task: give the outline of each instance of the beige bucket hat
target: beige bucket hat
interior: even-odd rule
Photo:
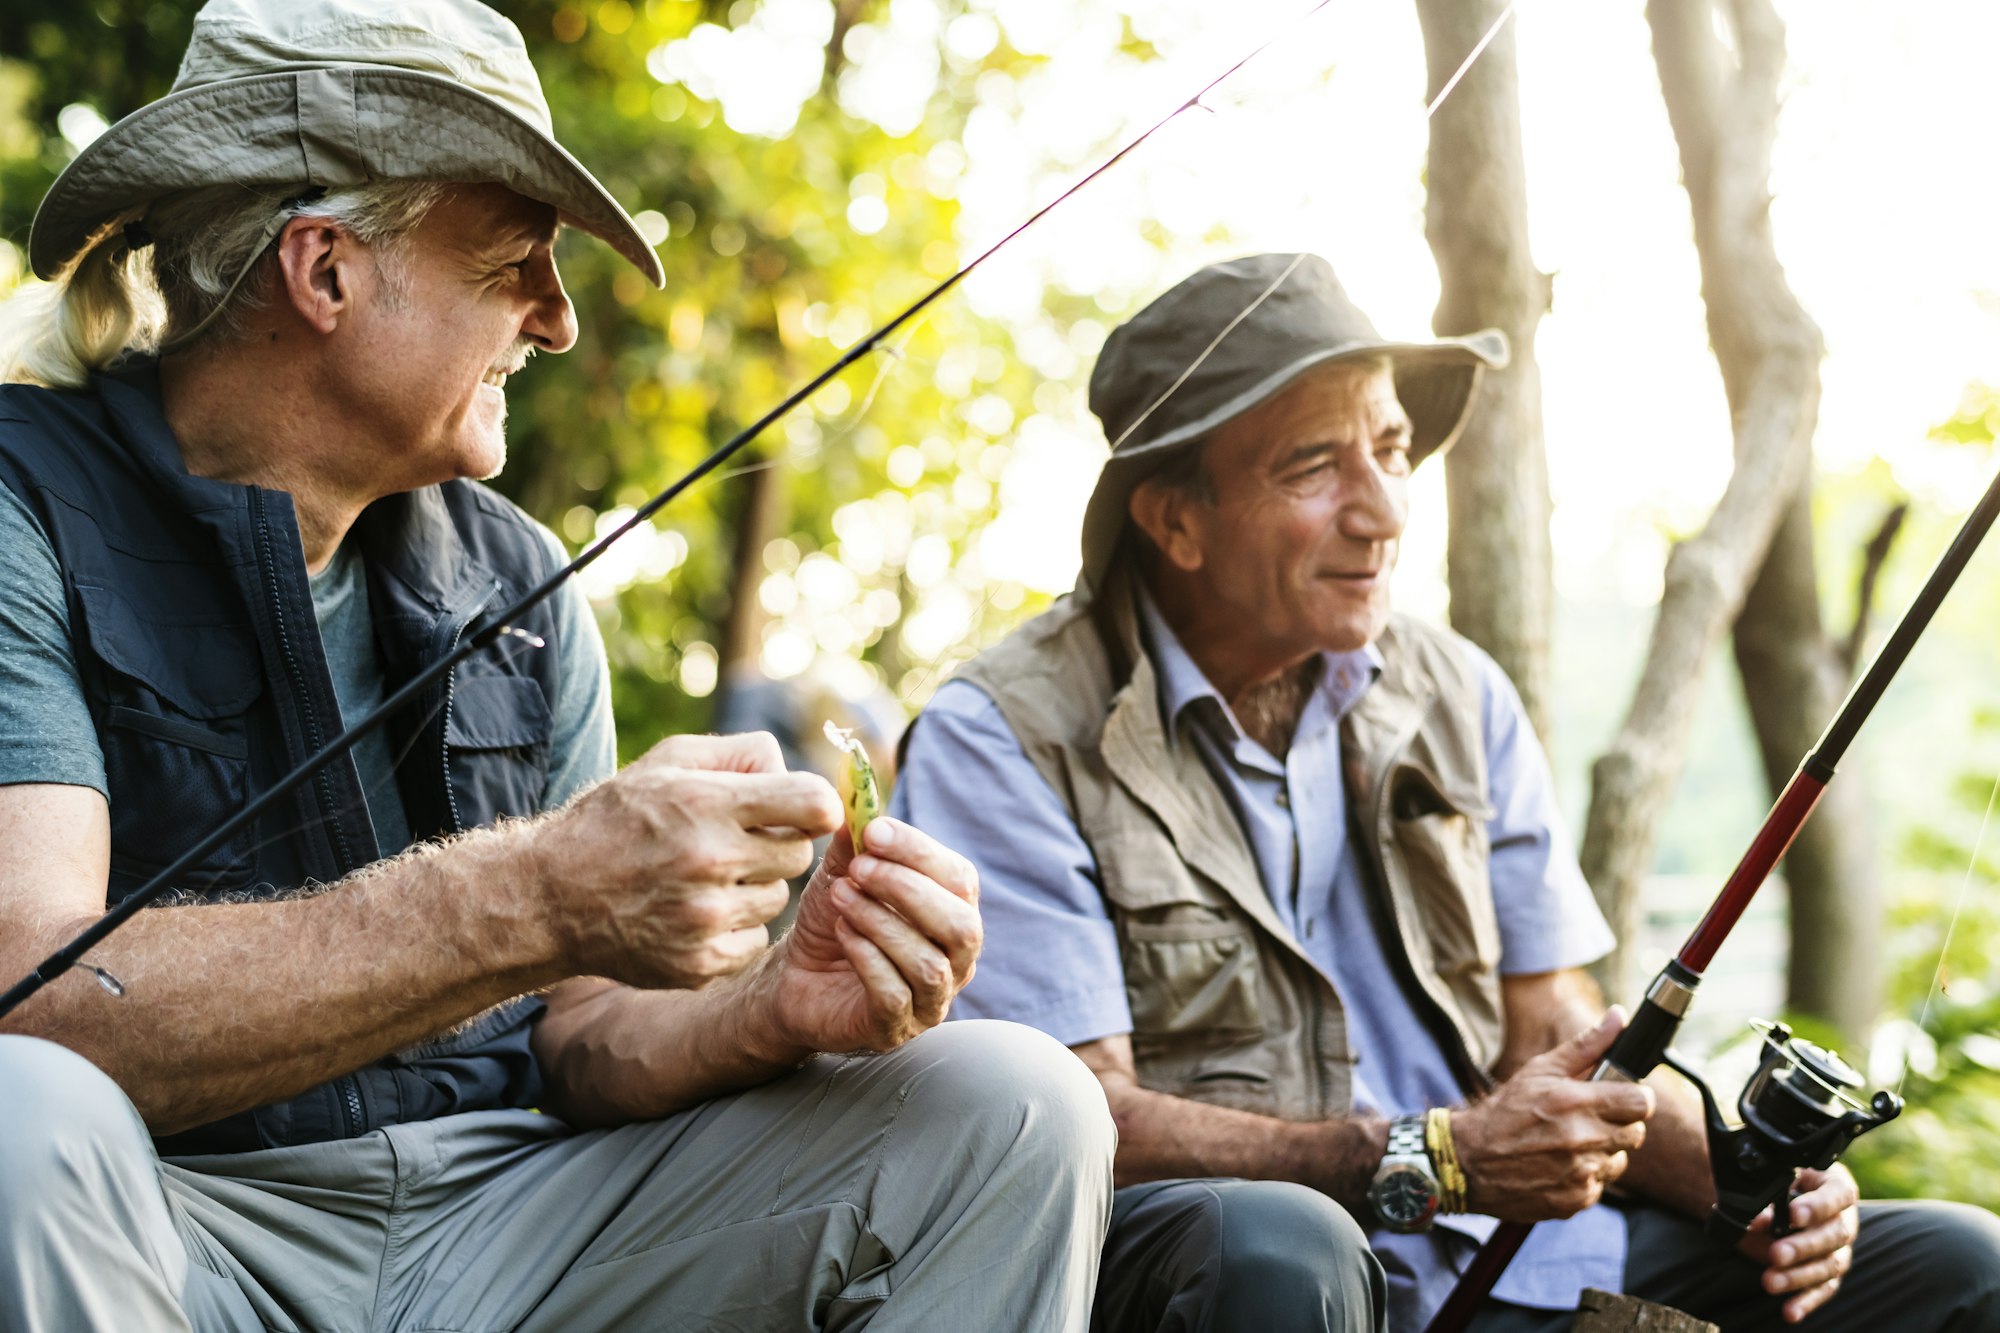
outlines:
[[[549,108],[519,32],[509,20],[474,0],[212,0],[196,16],[188,49],[169,95],[118,121],[78,154],[44,196],[31,227],[29,254],[34,273],[51,279],[114,215],[178,191],[218,184],[341,188],[382,180],[496,183],[558,209],[565,222],[603,239],[658,286],[665,285],[661,262],[630,216],[592,175],[554,139]]]

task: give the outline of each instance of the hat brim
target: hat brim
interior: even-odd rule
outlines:
[[[565,221],[603,240],[640,270],[655,287],[665,286],[661,261],[635,222],[592,174],[551,136],[501,102],[448,78],[412,70],[366,65],[316,65],[220,81],[170,94],[118,121],[77,154],[44,196],[30,229],[29,258],[35,274],[54,278],[109,218],[169,194],[216,184],[356,186],[375,179],[497,184],[557,209]],[[298,76],[303,70],[333,69],[351,77],[356,142],[328,146],[311,143],[298,127]]]
[[[1472,398],[1485,370],[1503,368],[1510,358],[1505,334],[1490,328],[1473,334],[1420,344],[1370,341],[1316,349],[1282,366],[1209,413],[1108,459],[1088,502],[1083,523],[1080,587],[1101,587],[1126,529],[1129,498],[1140,482],[1160,468],[1171,454],[1200,442],[1221,425],[1271,399],[1309,370],[1331,363],[1376,357],[1390,358],[1398,397],[1412,425],[1410,460],[1412,468],[1450,448],[1462,432]]]

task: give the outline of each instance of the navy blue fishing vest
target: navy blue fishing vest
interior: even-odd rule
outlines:
[[[36,515],[60,563],[78,671],[104,755],[111,827],[109,900],[115,904],[341,730],[341,716],[319,635],[290,495],[188,475],[161,411],[155,366],[143,362],[74,393],[0,385],[0,478]],[[520,623],[550,646],[536,651],[512,637],[467,661],[387,726],[403,807],[419,842],[539,809],[549,770],[559,626],[544,603]],[[349,539],[360,541],[386,688],[394,690],[553,569],[553,555],[525,515],[485,487],[459,481],[381,500],[364,512]],[[527,1040],[542,1003],[524,999],[489,1013],[461,1031],[320,1085],[295,1098],[158,1140],[162,1153],[231,1152],[356,1136],[382,1125],[537,1102],[542,1083]],[[186,900],[252,900],[337,880],[379,856],[356,765],[344,755],[176,885]],[[314,1016],[302,1008],[295,1020],[305,1032]]]

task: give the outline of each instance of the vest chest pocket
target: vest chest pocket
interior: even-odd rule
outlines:
[[[1259,998],[1258,948],[1249,930],[1235,923],[1186,921],[1148,922],[1127,920],[1122,927],[1128,997],[1137,1038],[1185,1036],[1210,1040],[1261,1034],[1264,1025]]]
[[[1446,796],[1436,779],[1419,767],[1403,767],[1391,776],[1390,846],[1402,862],[1439,975],[1492,973],[1498,967],[1501,947],[1495,906],[1492,900],[1485,819],[1490,815],[1483,801],[1471,795]]]
[[[455,814],[464,828],[478,827],[504,817],[537,814],[550,772],[553,720],[550,706],[539,682],[523,676],[467,676],[454,682],[446,733],[448,769]]]
[[[81,668],[105,764],[111,827],[111,898],[115,902],[239,810],[250,796],[250,742],[247,713],[262,691],[257,645],[247,626],[220,621],[149,621],[110,589],[78,585],[83,631],[77,638]],[[246,831],[190,868],[181,887],[204,893],[243,887],[254,871],[253,833]]]
[[[1221,888],[1195,874],[1164,830],[1146,822],[1097,830],[1092,839],[1105,893],[1118,925],[1135,1048],[1230,1047],[1264,1032],[1259,951],[1252,927]]]

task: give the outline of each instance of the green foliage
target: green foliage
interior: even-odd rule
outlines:
[[[1858,1141],[1845,1158],[1870,1196],[1955,1198],[2000,1208],[2000,1162],[1991,1149],[2000,1128],[2000,939],[2000,864],[1987,814],[1995,788],[1995,773],[1965,773],[1952,785],[1954,811],[1939,812],[1950,822],[1917,829],[1906,838],[1899,859],[1918,876],[1892,910],[1888,939],[1893,942],[1889,980],[1892,1020],[1878,1036],[1892,1056],[1907,1051],[1910,1066],[1905,1087],[1909,1107],[1898,1121]],[[1974,734],[2000,732],[1989,710],[1980,711]]]
[[[1990,447],[2000,435],[2000,391],[1986,384],[1975,384],[1968,391],[1959,409],[1952,417],[1932,429],[1929,436],[1940,443]]]

